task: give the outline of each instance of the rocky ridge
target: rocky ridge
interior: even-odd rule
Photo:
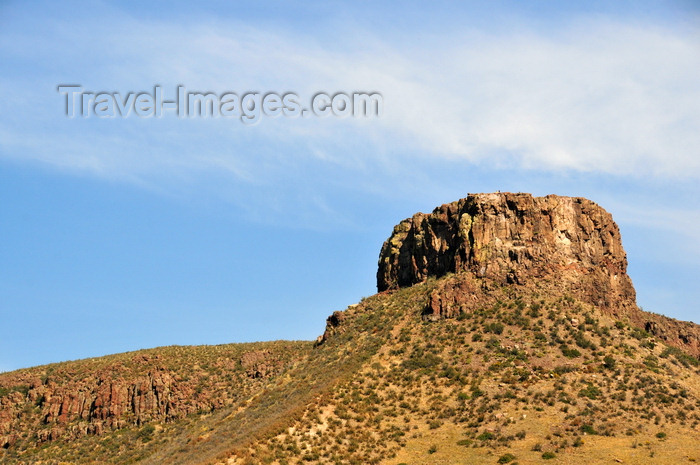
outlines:
[[[160,349],[154,353],[120,354],[116,360],[86,369],[83,365],[91,365],[90,360],[48,366],[44,369],[28,369],[0,375],[0,448],[10,448],[21,436],[21,432],[30,426],[35,430],[35,438],[38,443],[88,435],[99,435],[129,426],[139,426],[151,422],[170,422],[198,412],[210,412],[232,404],[256,390],[265,379],[275,376],[301,353],[296,343],[288,343],[289,347],[271,347],[219,346],[196,348],[177,347]],[[194,353],[193,361],[186,360]]]

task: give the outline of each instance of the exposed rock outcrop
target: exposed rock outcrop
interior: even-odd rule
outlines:
[[[430,214],[419,213],[397,225],[392,235],[383,245],[379,261],[378,287],[380,291],[411,285],[423,281],[430,276],[440,277],[450,272],[469,271],[475,276],[512,284],[524,284],[529,281],[549,278],[560,280],[562,289],[574,293],[593,304],[615,310],[634,306],[635,291],[626,273],[627,261],[621,242],[619,229],[608,212],[587,199],[555,196],[536,198],[529,194],[496,193],[471,195],[464,199],[438,207]]]
[[[244,353],[241,358],[241,364],[246,373],[249,378],[265,378],[277,373],[280,369],[282,364],[278,357],[272,352],[268,350],[261,350],[257,351],[252,351]]]
[[[326,319],[326,326],[325,330],[323,334],[317,338],[316,343],[318,345],[322,344],[332,336],[337,333],[342,332],[342,324],[348,315],[344,312],[340,311],[336,311]],[[356,308],[358,304],[354,304],[350,306],[349,305],[348,310]]]
[[[92,368],[90,360],[49,367],[42,377],[36,375],[37,369],[21,370],[0,375],[0,448],[10,448],[18,439],[17,432],[32,424],[39,443],[60,438],[76,438],[91,434],[98,435],[128,426],[139,426],[151,422],[166,422],[179,419],[196,412],[209,412],[233,404],[260,387],[265,380],[281,372],[295,355],[296,348],[289,352],[275,348],[241,350],[234,346],[227,354],[224,348],[215,348],[208,351],[205,346],[197,358],[186,360],[184,355],[189,349],[172,348],[170,356],[140,354],[130,357],[127,353],[114,356],[117,360],[99,368]]]
[[[548,281],[562,295],[568,294],[593,305],[611,315],[647,330],[672,345],[678,346],[696,355],[700,353],[700,333],[699,326],[640,311],[636,304],[635,290],[627,273],[627,260],[619,229],[609,213],[589,199],[550,195],[543,198],[521,193],[471,194],[466,198],[438,207],[430,214],[419,213],[399,223],[381,249],[376,283],[380,292],[420,283],[431,277],[441,277],[449,273],[463,273],[461,280],[444,284],[431,295],[426,313],[430,318],[451,317],[459,312],[459,307],[474,297],[483,283],[524,286]]]

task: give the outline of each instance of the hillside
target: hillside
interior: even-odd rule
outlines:
[[[169,347],[21,370],[0,375],[0,439],[2,463],[288,464],[297,463],[374,464],[533,463],[691,463],[700,459],[700,375],[698,326],[642,311],[636,306],[634,288],[626,273],[627,261],[617,226],[607,212],[587,199],[502,193],[473,195],[399,223],[383,247],[379,258],[378,293],[328,318],[326,333],[315,342],[278,342],[202,347]]]

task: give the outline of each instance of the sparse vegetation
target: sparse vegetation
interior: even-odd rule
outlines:
[[[653,338],[619,325],[596,309],[573,298],[549,298],[546,292],[518,295],[513,287],[494,288],[460,311],[460,318],[425,321],[420,318],[429,295],[441,282],[430,280],[423,284],[368,298],[344,314],[342,323],[331,330],[322,345],[307,342],[186,348],[163,348],[0,375],[0,399],[22,399],[13,411],[23,418],[34,418],[40,435],[54,426],[40,424],[47,401],[32,384],[75,382],[98,369],[146,376],[158,366],[178,375],[170,389],[188,386],[194,399],[230,399],[218,406],[192,409],[185,417],[128,424],[113,431],[39,442],[28,432],[0,453],[4,464],[21,464],[21,452],[43,461],[133,463],[146,458],[146,463],[188,463],[194,457],[218,463],[235,456],[240,464],[402,464],[419,455],[426,463],[456,454],[472,457],[489,455],[492,464],[555,459],[567,462],[575,449],[580,456],[610,438],[624,438],[648,455],[653,444],[655,454],[696,441],[700,404],[696,396],[696,360],[681,351],[648,344]],[[261,377],[241,366],[241,355],[252,348],[288,354],[282,369]],[[88,425],[78,418],[67,426]]]

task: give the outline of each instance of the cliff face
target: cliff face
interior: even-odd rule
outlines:
[[[139,426],[152,421],[165,422],[176,420],[196,412],[210,412],[231,405],[260,388],[268,378],[272,378],[303,353],[301,345],[294,343],[262,343],[245,345],[162,348],[132,355],[124,354],[94,360],[87,360],[17,371],[0,375],[0,448],[8,448],[25,436],[28,428],[35,430],[34,434],[39,443],[60,438],[73,439],[92,434],[98,435],[129,426]]]
[[[494,193],[470,195],[466,198],[439,207],[429,214],[419,213],[399,223],[381,249],[376,283],[380,292],[408,286],[424,281],[429,277],[440,277],[450,273],[461,273],[462,277],[451,285],[447,282],[432,297],[426,312],[430,318],[453,316],[465,299],[475,298],[479,286],[497,284],[526,286],[546,283],[562,295],[569,295],[598,307],[609,314],[643,328],[671,344],[684,348],[695,354],[700,353],[700,333],[697,326],[642,312],[637,308],[634,286],[626,273],[627,261],[619,229],[609,213],[588,199],[556,196],[534,197],[529,194]]]
[[[496,193],[471,195],[467,198],[438,207],[430,214],[419,213],[396,226],[391,237],[383,245],[379,260],[378,287],[380,291],[407,286],[423,281],[430,276],[439,277],[451,272],[470,271],[474,276],[508,284],[525,284],[534,280],[557,279],[563,291],[574,293],[593,304],[614,310],[634,307],[635,291],[626,273],[627,261],[622,245],[619,229],[608,212],[587,199],[555,196],[536,198],[529,194]]]

